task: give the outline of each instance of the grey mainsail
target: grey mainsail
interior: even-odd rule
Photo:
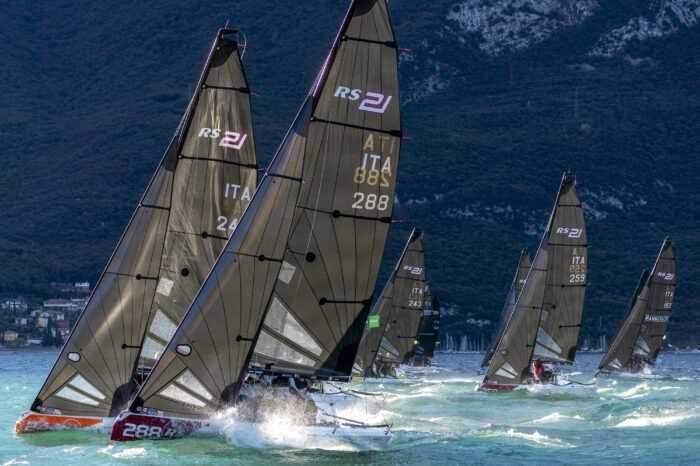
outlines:
[[[503,307],[499,319],[499,325],[498,330],[494,336],[481,362],[481,368],[487,367],[498,343],[502,336],[505,329],[513,314],[518,297],[523,286],[531,265],[531,259],[525,247],[521,252],[517,268],[510,287]]]
[[[381,364],[387,364],[396,365],[405,363],[412,355],[424,306],[424,301],[427,290],[427,280],[423,234],[418,230],[414,230],[411,234],[405,249],[391,278],[393,285],[391,304],[391,309],[387,321],[380,349],[376,356],[376,361]],[[398,355],[391,354],[395,351],[382,351],[382,349],[398,349]]]
[[[281,279],[282,257],[292,222],[295,204],[300,190],[305,140],[302,129],[309,118],[302,112],[293,126],[262,180],[250,203],[183,320],[129,408],[133,412],[151,413],[155,411],[170,417],[204,418],[221,409],[234,403],[249,361],[252,346],[256,339],[275,280]]]
[[[284,279],[277,282],[255,350],[253,365],[255,369],[278,374],[296,374],[321,378],[349,377],[368,314],[392,215],[401,131],[396,41],[393,33],[386,0],[357,0],[352,2],[314,90],[304,164],[304,180],[282,269]]]
[[[197,86],[184,117],[77,323],[32,406],[34,411],[67,415],[103,417],[114,416],[125,407],[136,388],[134,376],[138,366],[149,366],[161,352],[222,248],[235,221],[248,203],[256,182],[256,164],[248,84],[241,64],[236,30],[218,30]]]
[[[573,363],[578,344],[587,279],[588,258],[587,251],[587,236],[583,210],[575,188],[575,177],[565,175],[558,195],[557,206],[552,217],[552,225],[547,244],[548,254],[547,275],[543,302],[533,356],[549,362],[566,363]]]
[[[400,349],[401,345],[390,339],[389,335],[394,333],[391,329],[400,326],[404,311],[410,310],[419,320],[422,307],[422,298],[414,292],[414,296],[408,296],[414,288],[425,289],[425,264],[423,255],[422,234],[419,230],[413,229],[395,266],[381,294],[372,307],[360,344],[355,361],[355,372],[367,377],[375,377],[380,375],[377,370],[375,363],[397,365],[402,363],[405,352]],[[409,340],[414,341],[418,325]]]
[[[570,355],[577,344],[572,338],[574,331],[577,339],[583,296],[582,290],[586,280],[586,238],[582,209],[575,190],[575,178],[569,174],[564,174],[552,213],[522,290],[517,300],[513,314],[493,354],[484,379],[483,386],[491,384],[516,385],[525,382],[529,374],[529,366],[537,345],[549,350],[553,355]],[[556,335],[561,343],[544,337],[552,334]],[[573,299],[566,303],[564,299]],[[560,329],[559,325],[568,326]]]
[[[440,308],[438,299],[430,288],[424,300],[424,305],[416,339],[417,343],[413,351],[413,356],[412,361],[414,365],[419,366],[429,365],[433,357],[438,338],[440,326]]]
[[[676,260],[674,247],[670,240],[665,239],[650,274],[643,274],[643,286],[638,287],[631,309],[621,327],[613,343],[599,365],[599,369],[607,371],[634,371],[642,368],[642,363],[653,365],[663,344],[666,334],[669,319],[671,315],[676,283]]]

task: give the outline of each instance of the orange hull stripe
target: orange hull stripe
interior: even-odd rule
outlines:
[[[16,433],[20,434],[53,430],[64,429],[78,429],[91,427],[103,423],[103,418],[66,416],[60,415],[48,415],[36,413],[27,413],[16,422],[15,429]]]

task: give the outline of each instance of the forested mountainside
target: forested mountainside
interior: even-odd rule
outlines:
[[[612,335],[624,313],[642,268],[650,266],[666,234],[677,243],[679,283],[670,340],[674,345],[700,344],[700,243],[700,0],[432,0],[391,0],[400,47],[405,138],[400,169],[396,217],[423,227],[432,283],[445,309],[444,329],[453,334],[491,334],[522,246],[534,253],[564,169],[575,170],[586,211],[590,246],[589,280],[583,336]],[[49,282],[97,278],[121,233],[185,107],[216,29],[228,22],[243,29],[249,42],[244,60],[253,92],[257,143],[261,160],[268,162],[321,64],[348,2],[344,0],[165,2],[56,1],[43,3],[13,2],[0,9],[0,54],[4,57],[0,85],[0,132],[3,168],[0,173],[0,293],[44,294]],[[393,226],[385,269],[392,267],[411,227],[407,222]]]

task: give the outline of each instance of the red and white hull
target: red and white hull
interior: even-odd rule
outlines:
[[[208,422],[197,420],[165,417],[127,412],[123,412],[117,417],[112,428],[111,436],[111,440],[118,441],[130,441],[148,439],[173,439],[187,436],[207,426]]]

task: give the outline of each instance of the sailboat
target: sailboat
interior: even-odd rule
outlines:
[[[241,63],[241,51],[236,30],[222,29],[217,32],[193,97],[170,143],[83,311],[31,407],[16,424],[16,432],[23,433],[57,428],[77,428],[97,426],[109,421],[126,407],[155,361],[161,354],[250,200],[256,186],[257,170],[248,83]]]
[[[419,323],[415,346],[410,360],[410,364],[417,367],[431,366],[437,341],[439,335],[440,323],[440,308],[438,299],[428,286],[421,318]]]
[[[501,339],[509,321],[512,317],[518,297],[522,289],[531,265],[531,259],[526,248],[524,248],[521,252],[517,268],[500,315],[498,330],[483,357],[480,366],[484,370],[488,365],[498,344]]]
[[[398,88],[398,56],[386,0],[352,0],[332,49],[250,203],[175,334],[130,405],[113,424],[112,440],[126,441],[144,438],[173,438],[206,428],[213,416],[229,409],[244,409],[251,400],[253,415],[240,417],[253,423],[267,399],[256,398],[255,385],[283,385],[317,416],[303,415],[301,422],[326,428],[328,433],[375,428],[386,436],[389,425],[372,426],[322,411],[306,395],[306,389],[321,380],[348,380],[367,317],[392,215],[401,133]],[[238,399],[243,391],[246,400]]]
[[[657,357],[666,338],[668,322],[671,315],[676,283],[676,260],[674,246],[667,237],[663,243],[650,273],[645,270],[641,276],[634,294],[629,310],[615,339],[599,364],[599,372],[642,372],[655,365]]]
[[[574,362],[581,320],[587,277],[587,238],[582,206],[575,190],[575,177],[569,173],[564,173],[554,207],[522,290],[518,296],[512,316],[491,358],[483,380],[477,389],[485,391],[510,391],[524,384],[536,382],[530,369],[533,360],[546,364],[569,364]],[[547,384],[554,385],[559,383],[557,375],[553,374]]]
[[[424,307],[424,300],[427,287],[423,241],[423,233],[419,230],[413,229],[399,259],[386,284],[379,298],[375,303],[369,317],[355,362],[355,373],[365,377],[396,377],[398,366],[408,361],[415,345],[419,326]]]

